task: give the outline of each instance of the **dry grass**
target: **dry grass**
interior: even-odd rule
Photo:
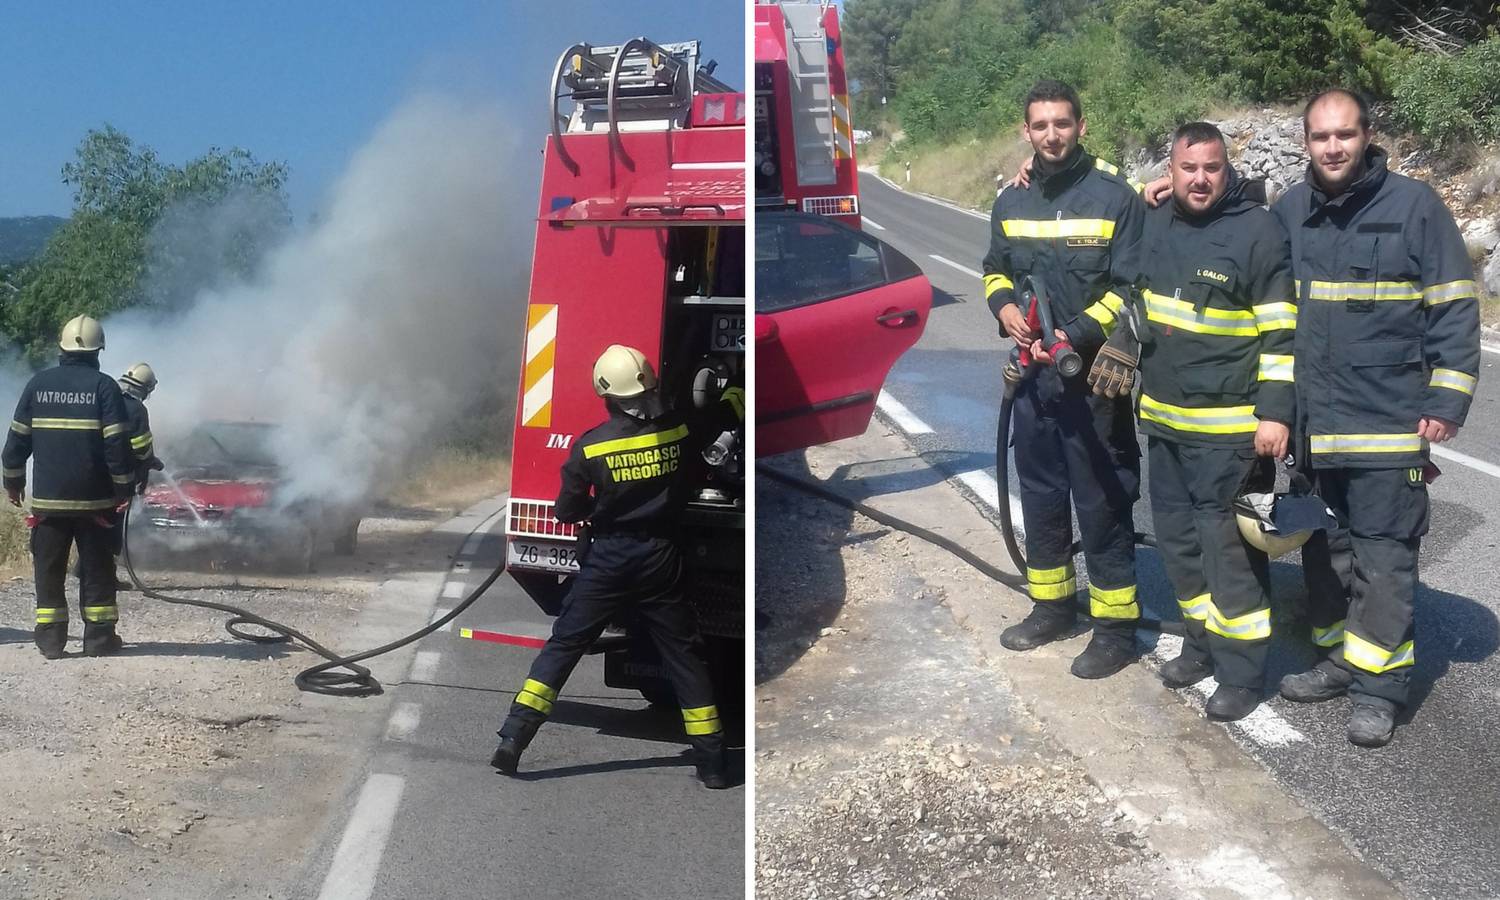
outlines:
[[[32,570],[29,548],[29,533],[24,520],[24,512],[5,503],[0,511],[0,579],[30,575]]]
[[[509,456],[450,449],[439,449],[428,459],[417,464],[413,473],[393,488],[384,499],[397,505],[447,511],[461,511],[479,501],[504,491],[509,482],[510,466]]]
[[[905,184],[905,161],[910,158],[912,165],[909,189],[946,198],[968,207],[988,211],[994,202],[996,174],[1013,175],[1030,151],[1030,147],[1012,130],[993,136],[938,148],[929,148],[913,157],[897,146],[885,154],[880,165],[881,174],[899,184]]]
[[[1495,327],[1500,327],[1500,296],[1484,295],[1480,297],[1481,309],[1481,316],[1483,324]]]

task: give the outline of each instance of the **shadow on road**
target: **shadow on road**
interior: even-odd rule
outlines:
[[[611,760],[597,763],[578,764],[547,769],[519,772],[512,777],[517,781],[538,782],[561,778],[660,768],[691,768],[694,764],[690,749],[672,756],[658,756],[636,759]],[[731,787],[738,787],[744,784],[745,767],[743,751],[731,751],[729,755],[729,778]]]

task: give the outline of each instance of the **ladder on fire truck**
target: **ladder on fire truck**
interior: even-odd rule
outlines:
[[[607,127],[615,150],[624,154],[619,138],[620,130],[661,130],[682,126],[686,120],[696,93],[734,93],[734,89],[712,75],[716,63],[700,66],[699,41],[659,44],[640,36],[621,45],[595,46],[585,43],[575,44],[562,54],[554,73],[551,94],[551,131],[558,153],[572,171],[577,166],[568,156],[562,140],[562,133],[590,132]],[[558,105],[565,96],[575,103],[572,115],[562,115]]]
[[[829,5],[825,2],[779,2],[785,29],[786,66],[790,83],[791,114],[794,124],[798,181],[805,185],[828,185],[838,181],[834,160],[853,157],[852,138],[837,126],[849,122],[849,111],[840,107],[831,90],[829,37],[824,26],[824,16]]]

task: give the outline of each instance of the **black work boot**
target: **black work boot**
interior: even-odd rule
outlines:
[[[1260,704],[1260,692],[1254,689],[1224,685],[1220,685],[1206,703],[1205,713],[1208,718],[1223,722],[1237,721],[1249,715]]]
[[[1083,652],[1072,661],[1071,672],[1074,676],[1085,679],[1102,679],[1118,672],[1137,659],[1134,634],[1134,622],[1127,628],[1116,625],[1104,626],[1096,625],[1091,640]]]
[[[82,650],[83,655],[87,657],[99,657],[115,654],[123,648],[123,639],[117,634],[112,631],[106,635],[94,636],[89,636],[84,642]]]
[[[518,739],[509,737],[502,737],[501,741],[491,759],[490,765],[504,775],[511,776],[516,773],[520,758],[525,748]]]
[[[1396,704],[1382,698],[1359,695],[1352,699],[1347,731],[1349,742],[1359,746],[1373,748],[1381,747],[1389,743],[1393,736],[1398,708]]]
[[[34,637],[35,643],[40,653],[48,660],[56,660],[66,657],[65,647],[67,639],[67,623],[63,622],[35,625]]]
[[[540,722],[532,722],[522,719],[508,718],[498,733],[501,740],[489,764],[505,775],[512,776],[516,773],[519,761],[540,726]]]
[[[1159,674],[1165,686],[1171,689],[1179,689],[1193,685],[1213,674],[1214,670],[1211,660],[1185,646],[1183,652],[1175,658],[1162,665]]]
[[[1324,658],[1308,671],[1285,676],[1280,683],[1279,690],[1281,695],[1291,701],[1305,703],[1322,702],[1345,694],[1353,680],[1353,674],[1331,658]]]
[[[727,754],[723,745],[722,735],[713,735],[691,739],[697,779],[708,789],[721,790],[729,787]]]
[[[1048,605],[1034,603],[1032,609],[1021,622],[1004,630],[1001,635],[1001,644],[1007,649],[1015,651],[1027,651],[1054,641],[1067,635],[1076,623],[1076,616],[1066,601],[1057,601],[1058,605],[1068,608],[1061,610],[1052,608]]]

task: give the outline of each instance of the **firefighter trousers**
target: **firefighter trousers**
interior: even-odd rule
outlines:
[[[1012,440],[1025,534],[1028,588],[1037,610],[1072,618],[1076,581],[1071,549],[1073,541],[1072,513],[1075,509],[1090,586],[1090,612],[1100,626],[1132,636],[1141,611],[1136,599],[1133,504],[1139,498],[1140,457],[1129,398],[1110,399],[1093,395],[1087,388],[1072,384],[1058,390],[1056,373],[1049,369],[1021,384],[1013,407]]]
[[[1264,553],[1246,544],[1240,535],[1232,504],[1248,474],[1265,464],[1251,450],[1193,446],[1156,437],[1149,437],[1150,498],[1159,553],[1178,600],[1186,629],[1182,654],[1190,659],[1211,663],[1216,679],[1224,685],[1261,691],[1271,632],[1270,610],[1269,561]]]
[[[1429,525],[1429,499],[1421,469],[1369,469],[1341,468],[1314,470],[1314,490],[1336,514],[1339,527],[1315,534],[1301,550],[1309,599],[1309,617],[1314,642],[1353,674],[1352,693],[1383,698],[1404,706],[1409,698],[1409,676],[1414,663],[1414,610],[1420,542]]]
[[[70,549],[76,543],[79,559],[79,602],[84,621],[83,642],[85,651],[106,648],[115,633],[118,616],[115,573],[111,544],[111,529],[93,516],[41,516],[30,533],[30,545],[33,556],[36,591],[35,643],[44,652],[61,652],[67,640],[69,615],[65,586]]]
[[[722,729],[694,611],[681,592],[682,563],[675,544],[668,539],[617,535],[595,536],[547,642],[535,660],[499,734],[526,743],[550,714],[561,690],[575,666],[610,622],[627,612],[634,614],[648,631],[671,681],[682,712],[685,730],[696,750],[712,752],[723,748]]]

